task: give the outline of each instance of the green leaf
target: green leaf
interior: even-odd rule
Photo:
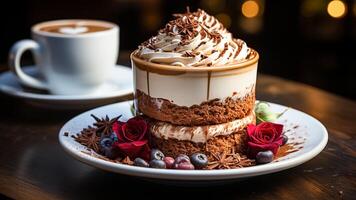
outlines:
[[[133,103],[130,105],[130,109],[132,116],[136,116],[136,112],[134,104]]]

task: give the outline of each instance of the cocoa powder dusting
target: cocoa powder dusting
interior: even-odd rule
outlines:
[[[300,150],[299,147],[294,146],[296,145],[290,144],[286,144],[282,146],[281,146],[278,151],[276,157],[275,155],[275,159],[277,159],[285,156],[289,154],[297,151]]]

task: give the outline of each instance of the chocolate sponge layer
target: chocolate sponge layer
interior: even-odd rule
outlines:
[[[137,90],[135,96],[136,105],[138,106],[139,111],[148,116],[157,120],[168,122],[177,125],[191,126],[204,125],[208,125],[224,123],[234,120],[243,118],[253,110],[255,102],[255,92],[253,90],[244,97],[240,98],[229,97],[224,100],[216,99],[203,102],[199,105],[194,105],[189,107],[185,106],[180,106],[173,103],[166,99],[158,98],[153,98],[139,90]]]

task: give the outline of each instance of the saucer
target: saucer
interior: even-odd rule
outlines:
[[[128,99],[132,95],[133,89],[132,70],[128,67],[120,65],[117,65],[113,70],[109,79],[101,87],[100,93],[96,93],[83,95],[55,95],[40,91],[26,88],[21,85],[13,73],[9,71],[0,74],[0,91],[6,94],[26,101],[26,102],[36,106],[54,109],[84,109],[110,103],[118,102],[119,99]],[[26,73],[32,76],[39,77],[39,72],[37,68],[33,66],[28,66],[23,68]]]
[[[122,115],[121,120],[126,120],[132,117],[130,109],[131,101],[127,101],[97,108],[83,113],[75,117],[66,123],[61,129],[59,133],[59,141],[64,150],[76,159],[91,166],[101,169],[116,173],[139,177],[151,180],[155,180],[164,183],[168,181],[174,181],[212,183],[217,182],[239,180],[250,177],[273,173],[291,168],[302,164],[315,157],[323,150],[326,145],[328,140],[328,136],[326,128],[316,119],[309,115],[300,111],[291,108],[280,118],[275,123],[281,123],[285,125],[284,129],[285,133],[289,138],[288,143],[299,143],[298,151],[294,151],[279,158],[270,163],[266,164],[234,169],[206,170],[185,170],[163,169],[146,168],[116,163],[99,158],[96,156],[92,156],[93,152],[86,147],[80,144],[72,137],[93,123],[94,119],[89,115],[93,114],[99,117],[103,117],[107,115],[111,118]],[[272,112],[282,112],[288,107],[281,105],[270,103]],[[295,131],[287,131],[292,129]]]

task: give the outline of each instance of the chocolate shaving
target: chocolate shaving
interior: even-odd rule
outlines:
[[[186,57],[194,57],[197,55],[195,53],[190,51],[187,51],[181,56]]]
[[[220,53],[219,57],[223,56],[228,49],[228,45],[226,42],[224,45],[224,48]]]
[[[220,24],[218,30],[224,29],[220,22],[219,22],[214,18],[210,16],[211,20],[214,20],[211,26],[208,26],[205,21],[207,19],[207,14],[203,10],[199,9],[195,12],[190,12],[189,7],[187,7],[187,13],[173,14],[176,19],[172,20],[167,23],[163,29],[159,30],[159,33],[164,33],[168,35],[173,36],[178,34],[181,35],[182,41],[181,39],[180,45],[186,45],[190,43],[191,39],[195,37],[199,34],[204,38],[207,36],[215,42],[220,42],[221,38],[223,37],[219,34],[217,30],[209,31],[208,27],[212,27],[218,23]],[[153,37],[140,45],[155,50],[155,42],[156,37]],[[204,22],[201,22],[197,20],[203,15]],[[201,31],[197,31],[199,26],[201,27]]]

